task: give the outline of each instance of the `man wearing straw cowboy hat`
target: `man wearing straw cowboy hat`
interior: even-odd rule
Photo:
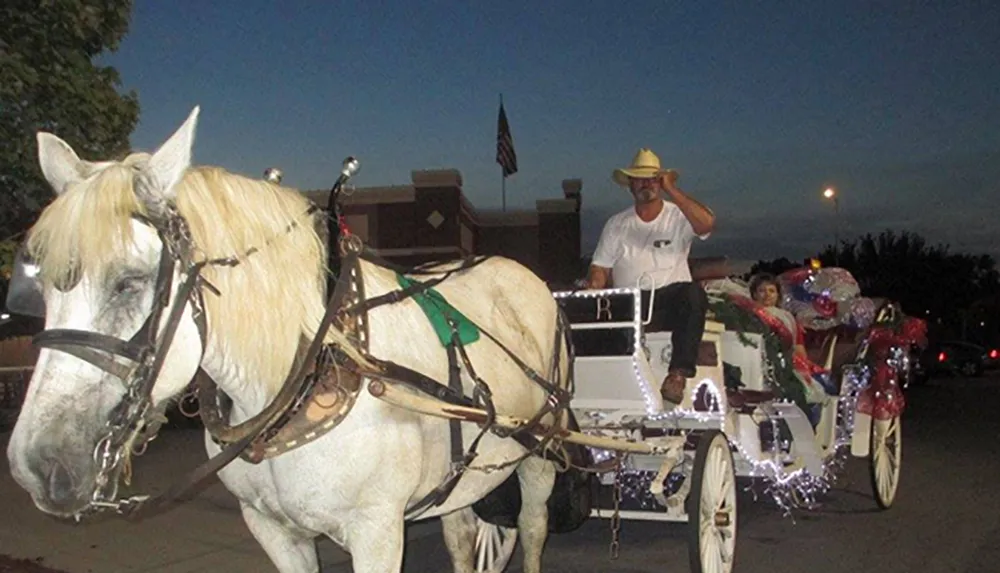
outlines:
[[[698,350],[704,330],[707,299],[701,287],[692,281],[687,259],[694,238],[707,239],[714,227],[715,219],[713,212],[680,190],[676,185],[678,174],[673,169],[662,170],[659,158],[650,149],[640,149],[629,167],[614,170],[612,180],[630,191],[634,202],[633,206],[611,217],[604,227],[589,270],[587,285],[590,289],[609,288],[613,284],[619,287],[637,286],[642,289],[643,308],[648,308],[649,298],[653,296],[654,312],[651,328],[672,330],[672,352],[667,376],[663,380],[660,392],[664,400],[677,404],[681,402],[687,378],[694,377]]]

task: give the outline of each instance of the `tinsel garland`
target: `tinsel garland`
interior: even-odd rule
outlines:
[[[709,309],[717,321],[725,325],[727,329],[737,332],[740,342],[747,346],[756,347],[755,343],[744,335],[750,333],[761,335],[764,345],[765,356],[774,369],[773,379],[769,380],[776,387],[783,398],[791,400],[806,412],[808,405],[802,383],[794,372],[792,361],[787,358],[780,339],[763,321],[754,314],[737,305],[727,298],[718,298],[712,297],[709,302]]]
[[[867,387],[859,394],[858,411],[879,420],[887,420],[901,415],[906,405],[905,395],[899,386],[900,378],[908,367],[907,356],[911,345],[926,347],[926,321],[912,317],[905,317],[900,310],[888,315],[873,326],[867,337],[868,349],[864,363],[873,374]]]

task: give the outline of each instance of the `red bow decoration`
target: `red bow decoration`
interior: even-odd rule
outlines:
[[[857,412],[870,415],[876,420],[886,420],[900,415],[905,407],[905,397],[898,383],[899,372],[888,363],[891,349],[896,346],[907,352],[909,345],[916,342],[915,336],[922,337],[925,326],[912,321],[924,322],[917,319],[908,319],[903,322],[899,334],[886,326],[875,326],[869,336],[869,351],[874,363],[874,370],[869,386],[860,393],[857,406]]]
[[[898,385],[896,370],[886,363],[883,359],[875,368],[870,385],[861,392],[858,398],[857,411],[861,413],[870,415],[874,419],[884,421],[901,415],[905,407],[905,397]]]
[[[812,303],[813,308],[817,311],[818,315],[823,318],[834,318],[837,314],[837,303],[825,295],[816,298]]]

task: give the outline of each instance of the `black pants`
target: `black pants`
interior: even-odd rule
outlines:
[[[654,303],[653,314],[650,324],[645,327],[649,331],[672,331],[672,350],[669,369],[680,371],[687,377],[695,376],[698,351],[704,331],[706,313],[708,305],[706,294],[699,284],[690,282],[671,284],[653,291]],[[642,290],[642,315],[645,320],[649,306],[650,291]]]

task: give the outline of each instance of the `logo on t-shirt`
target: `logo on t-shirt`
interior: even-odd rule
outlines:
[[[655,240],[653,243],[654,248],[664,248],[671,244],[672,240],[663,239],[659,239],[661,240]]]

